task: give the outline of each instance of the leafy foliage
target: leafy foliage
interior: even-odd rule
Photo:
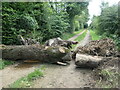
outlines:
[[[72,32],[75,30],[71,28],[72,27],[76,28],[76,30],[79,30],[80,28],[80,23],[84,23],[88,21],[85,18],[87,18],[88,12],[87,15],[82,15],[82,10],[85,14],[86,11],[84,11],[87,7],[88,3],[82,3],[76,2],[78,3],[58,2],[3,2],[2,5],[2,43],[7,45],[14,44],[20,44],[20,42],[18,39],[18,35],[22,35],[24,37],[29,37],[36,40],[40,42],[40,43],[45,41],[51,38],[60,37],[63,33],[68,32]],[[76,19],[76,21],[74,18],[76,15],[81,16],[79,15],[86,16],[83,20],[81,22]]]
[[[18,23],[17,27],[23,29],[27,30],[25,31],[30,30],[34,30],[38,28],[38,24],[36,20],[37,19],[35,19],[28,14],[29,15],[22,15],[19,17],[20,18],[15,21]]]
[[[91,28],[93,29],[97,29],[97,33],[101,35],[103,36],[101,37],[109,37],[115,40],[116,44],[118,47],[119,49],[120,47],[120,41],[119,43],[120,39],[120,33],[119,26],[119,22],[118,18],[119,20],[118,13],[118,5],[114,5],[109,7],[107,3],[102,3],[101,9],[102,11],[100,16],[94,16],[92,21],[93,21],[91,24]]]
[[[75,29],[74,24],[74,20],[76,15],[80,16],[79,15],[82,17],[84,16],[82,14],[84,13],[85,16],[85,12],[88,19],[88,12],[86,7],[88,6],[88,2],[78,2],[74,3],[68,2],[67,5],[66,10],[69,15],[70,24],[71,28],[70,31],[71,33],[74,32]],[[87,20],[86,19],[84,17],[82,20],[83,20],[83,21],[80,23],[85,23],[83,22]],[[82,11],[87,10],[84,12]],[[77,27],[79,27],[78,24]],[[85,19],[85,20],[84,21],[83,19]],[[87,12],[86,13],[86,11],[87,11]]]

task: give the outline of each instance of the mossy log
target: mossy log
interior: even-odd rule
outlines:
[[[18,46],[4,46],[0,48],[0,51],[2,51],[2,59],[9,60],[40,60],[42,62],[55,63],[59,61],[60,62],[70,61],[70,57],[69,53],[70,55],[70,50],[68,48],[57,46],[56,47],[48,46],[32,45],[22,45]]]

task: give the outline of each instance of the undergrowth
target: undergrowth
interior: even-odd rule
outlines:
[[[99,72],[100,79],[97,83],[97,85],[101,87],[102,88],[114,88],[118,87],[119,84],[118,81],[120,77],[120,74],[118,72],[114,72],[103,69],[104,70],[101,70],[100,74]]]

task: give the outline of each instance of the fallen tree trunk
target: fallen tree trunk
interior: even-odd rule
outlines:
[[[108,60],[112,60],[110,59],[114,57],[107,57],[95,56],[83,54],[76,54],[76,56],[75,63],[77,67],[88,68],[92,68],[90,69],[97,68],[99,66],[105,64],[103,63],[110,61]],[[116,58],[115,56],[114,58]]]
[[[42,62],[55,63],[59,61],[62,62],[68,61],[70,60],[69,53],[70,55],[70,50],[68,48],[57,46],[56,47],[46,46],[46,47],[38,45],[21,45],[19,46],[5,46],[1,48],[0,49],[2,52],[2,59],[9,60],[40,60]]]
[[[113,41],[114,40],[112,40],[108,38],[105,39],[97,40],[89,42],[90,43],[86,45],[81,47],[82,46],[78,47],[74,52],[73,51],[72,58],[77,61],[74,63],[78,66],[77,67],[94,68],[95,68],[99,66],[99,65],[103,65],[104,62],[111,60],[111,57],[116,57],[114,58],[119,57],[120,57],[119,51],[116,50],[115,45]]]
[[[76,56],[75,63],[77,67],[88,68],[94,68],[98,67],[100,63],[104,60],[102,57],[96,57],[98,56],[95,57],[90,55],[80,54],[76,54]]]

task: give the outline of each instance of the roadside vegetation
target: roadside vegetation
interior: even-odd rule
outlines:
[[[105,2],[102,2],[101,7],[101,14],[98,16],[93,16],[92,23],[91,23],[89,28],[91,29],[90,33],[92,37],[92,40],[98,40],[102,38],[111,38],[115,43],[117,50],[120,51],[120,37],[119,22],[118,11],[119,13],[119,5],[115,4],[117,5],[109,6],[109,3]],[[111,70],[110,72],[109,69],[110,65],[108,65],[108,67],[106,67],[106,70],[104,66],[101,71],[100,70],[98,77],[99,75],[100,80],[99,78],[97,85],[99,86],[97,87],[106,88],[116,88],[118,85],[118,81],[120,76],[117,69],[119,67],[113,68],[115,67],[110,67],[115,69]],[[113,64],[115,63],[111,63],[111,65],[115,65]],[[108,62],[106,64],[110,62],[108,60]],[[112,72],[114,71],[116,70],[116,72]],[[113,62],[115,60],[111,61]],[[118,58],[119,60],[119,57]]]
[[[100,40],[101,38],[101,36],[96,33],[96,30],[90,30],[91,39],[94,40]]]
[[[0,70],[5,68],[6,67],[15,63],[16,62],[4,60],[0,59]]]
[[[102,71],[98,74],[101,76],[99,81],[97,81],[97,85],[100,86],[102,87],[100,88],[113,88],[119,86],[118,79],[119,81],[120,75],[118,72],[115,72],[103,69],[104,70],[100,70]],[[104,79],[106,82],[103,82]]]
[[[103,38],[109,38],[113,39],[114,43],[115,42],[116,47],[120,52],[120,45],[119,47],[120,41],[118,41],[119,37],[117,38],[116,36],[118,35],[111,35],[111,34],[108,36],[107,37],[104,33],[103,35],[98,34],[98,31],[96,30],[90,30],[90,33],[92,40],[99,40]]]
[[[104,2],[101,4],[101,15],[99,16],[94,16],[92,20],[92,24],[91,22],[90,27],[93,31],[94,29],[98,35],[101,36],[103,37],[101,38],[110,38],[114,40],[116,44],[117,49],[120,50],[120,35],[119,24],[118,9],[119,11],[118,6],[120,5],[117,5],[109,6],[109,4]]]
[[[10,85],[9,84],[9,88],[26,88],[31,86],[32,84],[33,86],[33,80],[37,80],[35,79],[42,77],[44,75],[43,72],[43,71],[45,68],[43,65],[41,68],[33,70],[35,71],[33,72],[32,72],[26,76],[19,79]]]

